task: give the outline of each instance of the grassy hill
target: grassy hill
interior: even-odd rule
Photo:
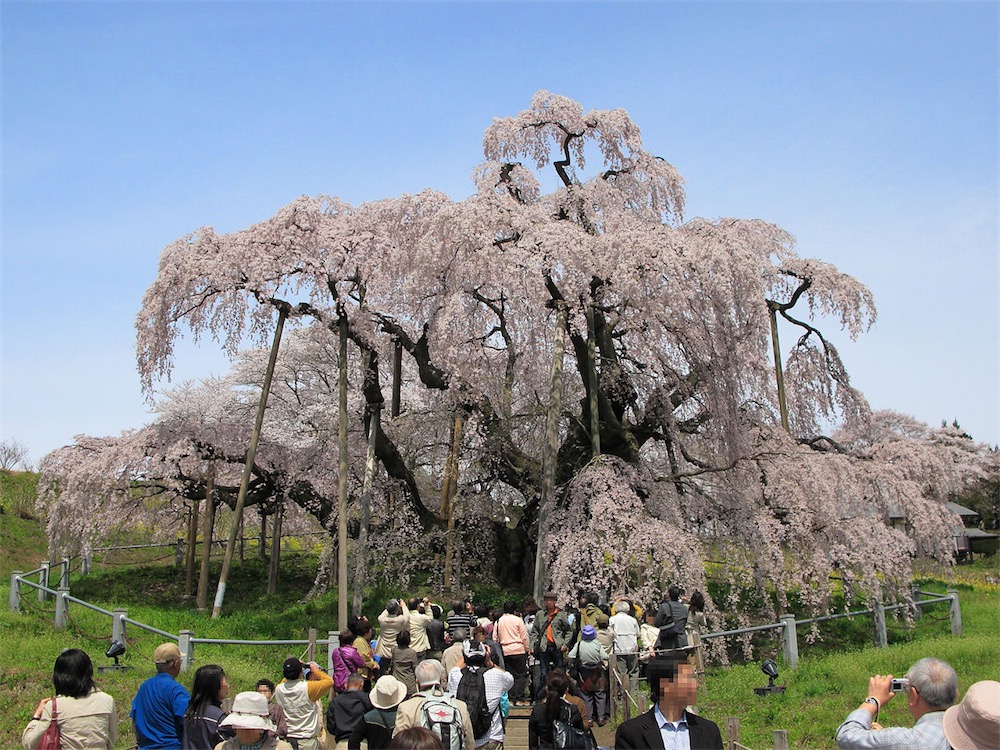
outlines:
[[[788,729],[794,748],[831,748],[834,728],[864,696],[870,673],[903,673],[918,657],[933,655],[951,662],[959,672],[962,691],[976,680],[996,677],[1000,664],[996,643],[1000,641],[1000,597],[997,586],[986,581],[997,574],[995,559],[949,572],[927,572],[920,587],[943,592],[946,586],[960,590],[965,633],[958,639],[949,635],[946,604],[938,604],[911,632],[890,621],[890,646],[882,650],[864,646],[870,631],[870,620],[836,621],[818,645],[807,645],[804,631],[800,631],[800,667],[782,671],[778,682],[788,685],[785,695],[757,698],[751,688],[767,683],[757,663],[710,669],[698,703],[703,714],[723,725],[726,715],[741,718],[741,742],[756,750],[770,746],[773,729]],[[336,623],[336,596],[326,594],[306,603],[301,600],[311,587],[317,558],[292,554],[284,558],[278,595],[266,596],[266,566],[254,558],[234,567],[229,583],[224,616],[217,620],[195,611],[183,596],[183,575],[169,564],[127,565],[96,565],[92,576],[72,578],[73,595],[108,609],[127,608],[129,617],[174,634],[185,628],[201,638],[270,639],[304,639],[309,627],[317,628],[322,638]],[[110,634],[110,618],[75,605],[70,607],[70,624],[62,633],[52,630],[53,602],[40,603],[28,593],[21,613],[0,612],[0,681],[9,688],[0,693],[0,748],[15,747],[37,701],[51,692],[51,665],[63,647],[87,649],[97,666],[112,662],[103,656]],[[306,648],[196,645],[195,666],[218,662],[224,666],[234,691],[252,688],[258,678],[280,676],[280,664],[288,654],[303,655]],[[127,654],[120,661],[131,670],[98,675],[99,686],[115,698],[119,709],[121,748],[128,748],[133,740],[127,712],[138,685],[152,673],[151,655],[164,636],[129,626]],[[6,514],[0,515],[0,564],[4,571],[2,595],[6,600],[10,569],[32,570],[46,552],[43,524]],[[882,712],[885,724],[909,724],[906,708],[896,700]],[[372,591],[367,593],[369,615],[374,616],[387,598],[400,592]],[[762,657],[780,653],[780,647],[764,639],[756,653]],[[194,670],[181,675],[181,682],[190,688]]]

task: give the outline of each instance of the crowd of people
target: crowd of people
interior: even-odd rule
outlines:
[[[315,663],[288,656],[282,665],[282,680],[277,684],[266,678],[230,700],[228,678],[222,666],[211,664],[196,669],[190,694],[177,680],[183,659],[176,643],[165,643],[154,651],[155,674],[140,685],[129,712],[139,750],[362,750],[501,750],[511,705],[532,705],[528,726],[528,748],[597,748],[592,729],[609,721],[608,683],[634,692],[642,672],[649,681],[651,709],[617,726],[615,748],[723,748],[719,726],[693,710],[697,696],[697,678],[685,647],[704,624],[704,598],[696,591],[686,602],[677,588],[671,588],[663,602],[643,609],[625,600],[602,606],[595,593],[581,596],[578,609],[560,609],[556,594],[545,594],[541,608],[531,599],[506,602],[496,610],[456,600],[448,611],[426,599],[391,599],[377,618],[378,632],[368,617],[352,617],[330,654],[330,674]],[[941,660],[921,659],[900,679],[878,674],[869,680],[868,695],[837,729],[836,742],[841,750],[883,749],[978,750],[1000,747],[1000,682],[976,682],[957,705],[958,680],[954,670]],[[71,648],[57,657],[53,675],[54,698],[41,700],[21,737],[24,750],[46,747],[54,728],[59,728],[62,749],[113,750],[118,739],[116,702],[94,685],[92,664],[86,652]],[[902,692],[916,724],[911,728],[881,728],[877,722],[879,709]],[[614,653],[616,674],[607,672]]]

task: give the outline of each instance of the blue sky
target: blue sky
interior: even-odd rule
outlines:
[[[570,96],[589,108],[625,108],[641,128],[647,148],[672,162],[687,180],[687,218],[731,216],[773,220],[798,237],[800,254],[829,261],[871,286],[880,312],[876,327],[857,343],[836,338],[854,381],[876,408],[893,408],[933,424],[956,418],[977,439],[1000,444],[998,340],[998,8],[996,3],[290,3],[4,2],[0,4],[2,36],[2,365],[0,435],[27,443],[34,461],[79,433],[110,435],[148,421],[135,366],[133,321],[164,245],[204,224],[231,232],[268,217],[298,195],[326,193],[354,203],[434,187],[459,200],[470,193],[484,130],[493,117],[517,114],[539,88]],[[224,372],[226,362],[211,343],[179,350],[175,380]]]

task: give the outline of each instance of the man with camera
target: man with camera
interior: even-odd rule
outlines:
[[[870,678],[867,696],[860,706],[849,715],[837,730],[836,739],[839,750],[950,750],[943,728],[944,711],[953,704],[957,696],[957,674],[951,666],[936,658],[923,658],[913,665],[903,678],[894,679],[892,675],[876,675]],[[883,728],[876,723],[880,708],[888,703],[898,693],[903,693],[909,710],[916,722],[912,728],[895,727]]]
[[[319,739],[321,731],[321,718],[317,702],[329,692],[333,686],[333,678],[323,671],[316,662],[304,663],[294,657],[289,657],[283,664],[283,680],[275,688],[274,700],[284,711],[288,728],[287,742],[296,750],[321,750]]]

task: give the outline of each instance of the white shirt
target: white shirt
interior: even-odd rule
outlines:
[[[501,713],[498,709],[502,694],[508,691],[513,687],[514,679],[511,674],[501,669],[495,667],[485,671],[484,675],[487,709],[492,712],[492,724],[484,736],[476,738],[476,748],[481,746],[492,740],[503,742],[504,738],[504,733]],[[455,696],[462,677],[462,668],[454,666],[449,673],[448,684],[448,692]],[[469,707],[470,713],[473,707]]]
[[[615,635],[614,648],[615,652],[621,654],[628,654],[637,652],[639,629],[639,623],[635,618],[623,611],[610,617],[610,626],[613,630]]]
[[[654,714],[659,728],[665,750],[691,750],[690,735],[685,713],[678,722],[671,722],[664,717],[657,704],[654,708]]]

